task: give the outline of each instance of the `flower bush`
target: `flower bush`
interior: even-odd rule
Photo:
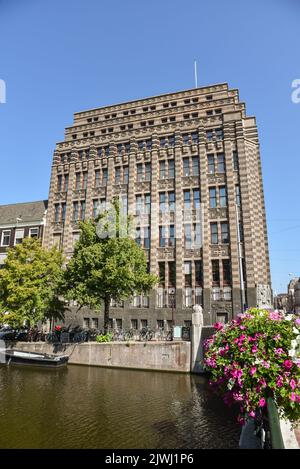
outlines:
[[[223,396],[225,404],[230,405],[237,403],[240,407],[239,421],[242,425],[247,417],[256,418],[260,411],[266,408],[268,396],[274,398],[280,415],[295,424],[300,420],[300,319],[292,315],[284,315],[276,311],[272,312],[256,309],[251,309],[228,324],[224,325],[219,323],[215,324],[216,334],[205,342],[205,369],[211,373],[210,384],[214,390]]]

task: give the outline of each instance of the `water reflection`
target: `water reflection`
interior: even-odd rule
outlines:
[[[1,423],[0,448],[191,448],[237,448],[240,428],[235,424],[235,416],[209,391],[206,378],[181,374],[109,369],[75,366],[59,370],[45,370],[30,368],[1,366],[0,371],[0,419]]]

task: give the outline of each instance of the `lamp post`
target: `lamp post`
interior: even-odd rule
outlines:
[[[170,288],[169,291],[169,296],[171,304],[172,312],[172,328],[171,341],[173,341],[174,329],[174,315],[175,299],[176,289],[174,288]]]

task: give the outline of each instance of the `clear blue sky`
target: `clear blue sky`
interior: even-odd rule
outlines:
[[[241,99],[246,102],[248,115],[256,115],[259,127],[270,246],[273,286],[276,291],[285,291],[289,272],[300,274],[300,213],[299,206],[300,168],[300,105],[293,104],[291,98],[293,80],[300,77],[300,1],[294,0],[104,0],[0,0],[0,79],[5,80],[7,88],[7,104],[0,104],[0,169],[1,179],[0,204],[42,199],[47,198],[52,154],[56,142],[64,139],[64,127],[72,124],[73,112],[85,109],[193,87],[193,60],[198,59],[200,85],[228,82],[230,86],[239,88]]]

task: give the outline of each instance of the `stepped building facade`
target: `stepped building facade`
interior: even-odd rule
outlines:
[[[170,327],[172,320],[179,325],[189,325],[193,304],[203,305],[205,323],[210,324],[216,321],[226,322],[242,311],[245,306],[268,306],[271,301],[271,286],[267,234],[258,136],[255,118],[246,116],[245,104],[239,101],[238,89],[229,89],[227,83],[188,90],[75,113],[73,126],[66,128],[64,141],[57,143],[53,159],[44,245],[50,247],[56,244],[70,257],[79,234],[78,225],[80,220],[96,217],[100,209],[107,208],[115,196],[120,198],[124,211],[134,216],[136,241],[145,251],[151,273],[159,275],[160,283],[149,296],[137,296],[121,305],[113,304],[111,310],[112,321],[119,327]],[[86,325],[101,327],[102,315],[85,309],[82,313],[82,322]],[[75,313],[71,312],[68,320],[75,320]]]

